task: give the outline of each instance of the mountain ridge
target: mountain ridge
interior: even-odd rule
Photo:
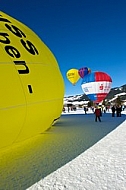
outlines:
[[[111,89],[107,96],[106,95],[105,101],[112,101],[112,99],[117,99],[115,98],[120,97],[121,102],[122,101],[126,101],[126,84],[123,85],[119,87],[117,87],[111,88]],[[90,100],[87,96],[86,94],[80,94],[82,95],[77,95],[65,97],[65,99],[67,99],[70,101],[68,102],[81,101],[90,101]]]

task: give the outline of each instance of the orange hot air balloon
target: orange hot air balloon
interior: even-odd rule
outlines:
[[[74,85],[75,85],[80,78],[79,73],[78,75],[78,70],[73,68],[73,69],[68,70],[66,74],[68,80]]]

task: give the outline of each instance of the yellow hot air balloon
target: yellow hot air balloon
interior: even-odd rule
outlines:
[[[0,12],[0,79],[0,144],[0,148],[2,148],[13,144],[13,143],[21,141],[34,136],[48,129],[57,118],[59,118],[62,112],[64,92],[64,82],[57,62],[55,58],[51,52],[48,48],[32,30],[22,23],[2,12]]]
[[[78,70],[73,68],[73,69],[68,70],[66,74],[68,80],[74,85],[75,85],[80,78],[78,71]]]

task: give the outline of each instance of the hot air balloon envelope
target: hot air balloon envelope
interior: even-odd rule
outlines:
[[[80,77],[78,73],[78,70],[76,69],[71,69],[67,71],[66,75],[68,80],[74,85],[75,85],[77,81],[78,81]]]
[[[10,146],[14,144],[30,138],[42,133],[52,126],[52,125],[60,116],[62,112],[64,92],[64,82],[57,62],[53,54],[48,48],[41,40],[32,30],[22,23],[8,15],[0,11],[0,78],[0,143],[0,152],[5,147]]]
[[[84,68],[80,68],[78,71],[79,74],[81,78],[85,78],[83,77],[89,73],[89,71],[87,67],[82,67]]]
[[[89,74],[84,77],[81,85],[82,89],[87,96],[89,97],[89,99],[96,103],[98,103],[102,101],[106,97],[109,92],[111,88],[112,79],[111,78],[109,75],[103,72],[93,72]]]

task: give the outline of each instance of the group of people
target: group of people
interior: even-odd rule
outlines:
[[[100,117],[102,116],[102,112],[100,107],[97,106],[94,111],[94,107],[92,107],[92,111],[94,112],[95,116],[95,121],[97,122],[98,119],[100,123],[101,122],[101,118]],[[87,114],[88,108],[84,106],[84,110],[85,114]]]
[[[115,112],[117,117],[121,117],[122,106],[119,105],[115,106],[113,105],[111,108],[112,113],[112,117],[115,117]],[[94,114],[95,112],[95,121],[96,123],[98,119],[100,123],[101,122],[101,118],[100,117],[102,116],[102,112],[101,108],[97,106],[95,109]]]
[[[116,114],[117,117],[121,117],[121,115],[122,107],[120,106],[115,106],[113,105],[111,109],[112,111],[112,117],[115,117],[115,112]]]
[[[95,116],[95,122],[99,121],[100,123],[101,121],[102,111],[103,113],[107,113],[106,112],[104,108],[106,107],[95,106],[97,107],[93,107],[92,110],[94,112]],[[115,117],[115,114],[117,117],[121,117],[121,111],[123,110],[122,106],[118,105],[117,106],[113,105],[114,106],[110,107],[112,112],[112,117]],[[86,115],[88,110],[88,109],[85,105],[84,107],[84,111]],[[77,110],[73,108],[75,107],[71,107],[71,111],[72,110],[76,111]],[[63,107],[63,112],[65,112],[65,107]],[[68,105],[68,113],[70,109],[70,108]]]

